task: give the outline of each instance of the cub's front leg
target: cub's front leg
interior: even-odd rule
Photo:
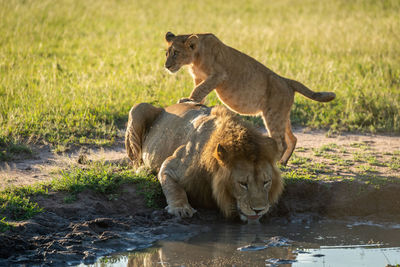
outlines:
[[[184,168],[184,164],[182,164],[183,155],[184,157],[185,146],[181,146],[176,150],[174,154],[166,159],[163,163],[158,174],[158,178],[162,187],[162,189],[167,201],[167,205],[166,210],[171,214],[181,218],[186,217],[192,217],[196,210],[192,208],[188,201],[187,195],[183,187],[179,183],[180,179],[184,178],[183,176],[185,172]]]
[[[195,78],[195,82],[196,86],[193,90],[189,98],[183,98],[179,100],[179,103],[187,102],[190,101],[197,102],[201,103],[208,94],[226,80],[227,75],[223,71],[221,72],[215,73],[209,76],[203,81],[198,84],[196,83],[201,80]]]

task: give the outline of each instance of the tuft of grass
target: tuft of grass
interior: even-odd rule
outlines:
[[[314,155],[316,156],[320,156],[325,157],[329,155],[327,152],[331,152],[336,150],[339,147],[334,143],[329,143],[331,144],[322,145],[321,147],[317,148],[313,148]]]
[[[290,163],[296,165],[302,165],[309,161],[310,161],[310,159],[305,157],[298,156],[298,155],[294,153],[290,159]]]
[[[64,203],[66,203],[66,204],[75,202],[77,199],[77,198],[76,194],[69,194],[71,195],[66,195],[68,196],[64,197]]]
[[[378,160],[376,156],[372,155],[369,155],[366,157],[366,161],[371,165],[376,166],[384,166],[384,164]]]
[[[296,152],[304,152],[308,151],[308,148],[302,147],[296,147]]]
[[[13,227],[13,225],[6,221],[6,217],[3,217],[0,221],[0,233],[3,232],[5,232],[9,230]]]
[[[325,164],[324,163],[314,162],[310,162],[304,165],[304,169],[306,169],[308,173],[309,172],[313,174],[320,174],[333,173],[334,171]]]
[[[17,220],[22,220],[31,218],[34,215],[43,211],[35,202],[31,201],[31,197],[36,195],[43,194],[47,194],[47,188],[43,185],[38,185],[32,186],[14,187],[8,188],[0,192],[0,217],[4,217],[8,219]]]
[[[0,161],[7,161],[12,160],[21,155],[26,155],[30,156],[32,154],[32,150],[26,145],[21,143],[14,140],[10,140],[10,138],[7,138],[3,136],[0,136]]]
[[[377,171],[374,167],[369,165],[363,164],[364,165],[359,165],[355,167],[362,173],[370,173],[377,172]]]
[[[358,151],[356,152],[354,152],[353,155],[353,160],[356,162],[365,162],[365,158],[363,154],[364,153],[362,153]]]
[[[314,174],[310,173],[306,170],[302,169],[298,169],[296,170],[290,170],[292,171],[282,173],[282,176],[285,180],[285,182],[295,182],[300,180],[313,181],[317,176]]]
[[[363,142],[354,142],[349,145],[354,148],[358,148],[363,150],[367,150],[371,148],[370,147],[367,143]]]
[[[146,203],[147,206],[151,208],[160,208],[160,203],[164,197],[161,186],[156,176],[152,175],[146,179],[142,179],[138,181],[138,185],[139,193],[144,196]]]
[[[386,163],[387,166],[393,170],[400,170],[400,157],[398,156],[392,156],[392,157],[389,162]]]
[[[320,147],[316,149],[314,149],[314,153],[317,155],[321,155],[325,152],[328,152],[333,151],[339,147],[334,143],[330,143],[330,144],[323,145]]]

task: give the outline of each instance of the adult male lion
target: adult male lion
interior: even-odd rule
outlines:
[[[276,162],[278,158],[276,141],[263,135],[254,128],[223,107],[209,108],[200,104],[192,103],[177,104],[164,109],[155,107],[146,103],[141,103],[133,107],[130,111],[125,140],[125,145],[129,157],[136,165],[141,164],[156,171],[168,204],[167,208],[168,212],[180,217],[191,217],[195,212],[191,205],[202,207],[218,207],[226,217],[232,217],[238,214],[243,221],[252,220],[257,220],[266,213],[271,205],[277,201],[283,189],[283,183]]]
[[[206,34],[175,35],[169,31],[164,38],[168,44],[167,57],[165,66],[171,73],[175,73],[184,65],[190,65],[189,69],[194,79],[195,86],[189,98],[183,98],[179,102],[192,101],[201,102],[214,88],[219,99],[232,110],[241,114],[252,115],[261,114],[270,135],[277,143],[281,156],[281,163],[286,165],[295,148],[297,140],[291,129],[290,118],[290,112],[294,99],[294,93],[298,92],[311,99],[321,102],[327,102],[335,99],[335,94],[330,92],[314,92],[309,89],[299,82],[281,77],[251,57],[222,43],[217,37],[210,33]]]

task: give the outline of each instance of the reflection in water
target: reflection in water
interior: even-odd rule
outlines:
[[[156,247],[142,251],[114,255],[102,258],[93,266],[241,266],[269,266],[267,260],[290,260],[277,266],[382,266],[400,264],[400,229],[363,225],[348,225],[336,222],[324,222],[311,225],[294,224],[284,225],[224,225],[216,226],[211,232],[192,238],[187,241],[166,241],[158,242]],[[285,236],[281,240],[289,240],[277,246],[268,246],[272,237]],[[256,247],[266,247],[265,249],[250,251],[241,251],[237,249],[249,245]],[[369,242],[378,245],[366,246]]]

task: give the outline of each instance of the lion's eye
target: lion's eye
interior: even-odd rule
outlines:
[[[267,187],[271,182],[272,181],[264,181],[264,187]]]
[[[247,190],[248,188],[248,187],[247,183],[243,182],[239,182],[239,185],[243,188]]]
[[[180,52],[175,50],[173,53],[173,56],[177,56],[179,53]]]

